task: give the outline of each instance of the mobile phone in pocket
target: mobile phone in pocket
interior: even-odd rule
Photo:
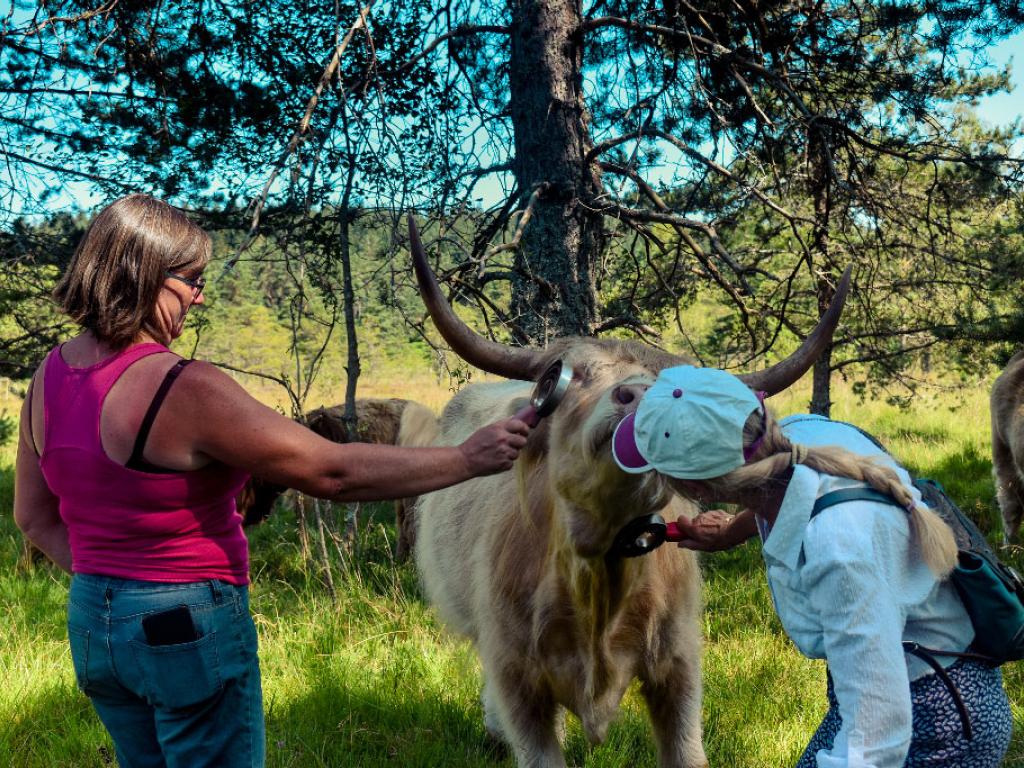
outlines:
[[[142,627],[147,643],[151,646],[161,646],[191,642],[198,639],[191,613],[187,605],[180,605],[170,609],[149,615],[142,620]]]

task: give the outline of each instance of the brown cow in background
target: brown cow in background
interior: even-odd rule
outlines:
[[[357,431],[356,442],[362,442],[414,447],[429,445],[438,434],[438,421],[432,411],[418,402],[390,397],[389,399],[360,399],[356,400]],[[277,498],[288,489],[254,477],[241,490],[236,501],[239,513],[243,515],[246,526],[258,524],[268,517]],[[338,444],[349,442],[343,419],[344,406],[320,407],[306,414],[306,424],[312,431]],[[413,508],[417,498],[395,500],[396,524],[398,535],[395,554],[398,561],[404,561],[412,550],[415,532]]]
[[[532,432],[514,470],[473,480],[422,496],[417,506],[416,560],[427,596],[449,627],[471,639],[479,653],[484,679],[483,703],[486,728],[511,746],[520,768],[564,768],[560,739],[565,709],[578,716],[589,741],[601,742],[632,679],[641,680],[662,768],[706,767],[701,724],[701,612],[699,567],[694,552],[667,545],[645,556],[625,560],[611,549],[617,533],[635,517],[657,513],[670,521],[696,510],[675,496],[658,473],[626,474],[613,463],[610,446],[614,426],[631,411],[662,368],[687,363],[685,359],[638,342],[581,338],[558,340],[544,351],[507,347],[476,336],[451,310],[430,271],[414,224],[409,220],[414,262],[424,301],[439,331],[464,360],[487,371],[519,381],[478,384],[464,388],[444,409],[438,444],[455,445],[480,425],[515,412],[528,402],[534,380],[557,358],[575,371],[565,401]],[[766,370],[742,377],[750,387],[776,394],[807,371],[831,337],[849,285],[846,277],[820,326],[790,358]]]
[[[1005,541],[1009,542],[1019,529],[1024,513],[1024,350],[1012,356],[1002,374],[995,380],[990,397],[993,474],[998,504],[1000,508]]]

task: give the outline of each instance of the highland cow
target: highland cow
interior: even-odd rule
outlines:
[[[557,358],[575,371],[565,401],[533,431],[513,470],[424,495],[418,505],[415,555],[427,596],[448,626],[471,639],[479,653],[485,681],[482,698],[487,731],[509,743],[520,766],[564,767],[559,736],[565,709],[577,715],[590,742],[602,741],[630,682],[637,677],[651,717],[660,766],[678,768],[706,766],[701,723],[701,611],[699,567],[694,552],[666,546],[636,559],[623,559],[612,548],[617,534],[632,518],[657,513],[670,520],[696,511],[674,494],[657,472],[631,476],[617,469],[609,447],[615,425],[633,409],[662,368],[686,363],[684,359],[639,342],[577,338],[558,340],[543,351],[503,346],[475,335],[449,308],[428,266],[414,223],[410,224],[414,261],[423,299],[441,334],[466,362],[515,381],[471,385],[460,392],[442,412],[439,444],[455,445],[478,426],[500,415],[511,415],[527,404],[533,380]],[[846,294],[847,280],[817,329],[787,361],[743,378],[750,386],[773,394],[789,386],[807,370],[830,339]]]
[[[1002,373],[994,382],[990,397],[993,474],[998,504],[1000,509],[1005,542],[1009,542],[1019,530],[1024,512],[1024,350],[1012,357]]]

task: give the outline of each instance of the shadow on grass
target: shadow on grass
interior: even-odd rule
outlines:
[[[364,690],[333,677],[313,681],[312,693],[280,706],[267,701],[267,766],[272,768],[286,766],[345,768],[371,768],[375,766],[408,766],[412,768],[433,768],[438,765],[476,767],[514,764],[486,737],[480,713],[468,712],[448,699],[431,697],[432,692],[403,692],[403,700],[393,700],[386,691]],[[116,764],[110,739],[85,696],[71,687],[51,689],[23,701],[13,719],[0,723],[0,754],[6,757],[4,764],[24,768],[107,768]]]
[[[57,686],[20,701],[11,718],[3,718],[0,724],[0,754],[7,758],[6,765],[22,768],[108,768],[116,765],[111,741],[86,696],[71,686]]]
[[[386,766],[473,768],[487,766],[515,766],[508,748],[487,736],[479,695],[479,674],[473,657],[445,661],[435,657],[430,649],[384,642],[383,649],[368,651],[368,658],[354,660],[341,648],[338,655],[322,653],[302,664],[302,694],[291,701],[279,692],[267,698],[269,766],[327,766],[343,768]],[[654,748],[646,711],[634,690],[622,707],[602,747],[590,747],[576,718],[568,716],[564,751],[569,764],[597,768],[630,768],[655,765]],[[314,643],[328,650],[333,645],[332,638],[321,638]]]
[[[268,766],[329,766],[333,768],[385,766],[408,766],[412,768],[432,768],[436,766],[491,766],[496,764],[513,765],[500,748],[490,742],[483,727],[482,716],[442,696],[434,697],[431,691],[415,690],[393,691],[368,689],[334,677],[314,681],[313,692],[286,704],[267,702]]]

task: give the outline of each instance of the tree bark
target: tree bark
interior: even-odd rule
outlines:
[[[341,215],[339,245],[343,282],[343,293],[347,354],[345,402],[343,421],[349,442],[355,441],[358,433],[358,420],[356,408],[357,386],[361,371],[357,330],[355,314],[355,294],[353,285],[351,265],[351,226],[355,218],[353,211],[348,207],[349,197],[346,193]]]
[[[812,396],[809,407],[811,413],[829,417],[832,403],[830,396],[831,359],[833,346],[829,345],[814,364],[812,375]]]
[[[828,308],[834,295],[834,282],[828,279],[830,233],[831,181],[825,153],[829,151],[826,141],[811,127],[809,141],[811,182],[814,208],[814,222],[810,248],[813,269],[817,263],[816,293],[819,319]],[[829,417],[832,404],[830,394],[832,345],[829,344],[813,366],[812,397],[809,406],[809,412]]]
[[[591,334],[596,321],[596,268],[603,245],[601,216],[584,204],[600,195],[601,181],[595,163],[584,164],[584,158],[592,145],[588,128],[589,118],[582,94],[582,47],[574,34],[582,21],[580,4],[575,0],[511,0],[510,106],[515,146],[513,170],[523,205],[538,185],[546,185],[534,206],[533,215],[515,255],[512,300],[513,316],[524,334],[521,342],[544,346],[552,337]]]
[[[339,208],[339,257],[342,273],[343,306],[347,353],[345,398],[343,422],[348,442],[356,442],[358,433],[358,419],[356,407],[358,381],[361,373],[358,338],[355,314],[355,295],[352,276],[351,229],[358,213],[351,205],[357,169],[355,159],[357,153],[353,144],[350,129],[347,100],[343,98],[338,115],[342,123],[347,157],[347,170],[343,192]]]

